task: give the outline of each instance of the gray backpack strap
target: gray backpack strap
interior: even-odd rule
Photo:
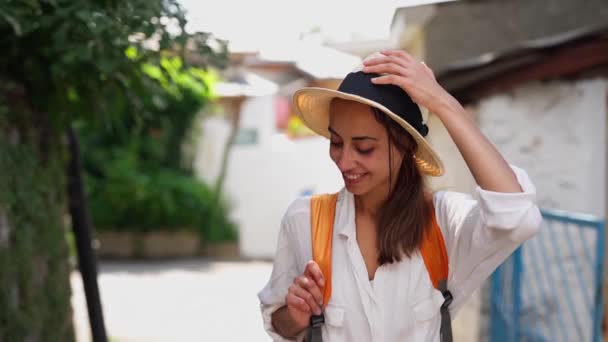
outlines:
[[[322,313],[319,315],[312,315],[310,318],[310,325],[308,329],[308,332],[306,340],[308,342],[323,342],[322,333],[321,328],[325,321],[324,314]]]
[[[443,280],[439,282],[439,289],[444,297],[445,300],[441,307],[440,311],[441,315],[440,340],[442,342],[452,342],[453,340],[452,330],[451,323],[451,318],[449,310],[449,306],[453,299],[451,292],[447,288],[447,281]]]

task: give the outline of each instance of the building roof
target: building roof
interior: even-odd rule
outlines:
[[[361,63],[361,58],[338,50],[333,48],[311,43],[299,43],[283,44],[261,50],[256,56],[248,61],[246,65],[253,66],[258,66],[262,64],[287,64],[291,65],[309,77],[317,80],[336,79],[341,79]]]
[[[591,28],[608,24],[608,0],[545,0],[541,1],[519,0],[467,0],[437,4],[435,14],[425,27],[426,51],[425,62],[435,70],[440,72],[456,63],[486,58],[509,51],[513,51],[527,42],[541,41],[545,45],[547,37],[559,37],[574,32],[582,28]]]
[[[434,69],[440,83],[460,100],[466,102],[487,94],[535,79],[547,79],[574,75],[578,73],[608,65],[608,2],[604,0],[546,0],[540,1],[518,0],[464,0],[435,5],[435,13],[425,26],[426,63]]]
[[[242,69],[240,69],[233,72],[225,80],[218,82],[214,90],[217,95],[221,97],[253,97],[271,95],[277,93],[279,89],[278,85],[271,81]]]
[[[587,27],[542,38],[520,42],[508,50],[501,52],[488,53],[466,60],[457,61],[444,67],[437,75],[438,80],[445,88],[462,101],[467,102],[488,94],[507,89],[521,83],[533,80],[544,80],[556,78],[570,77],[593,71],[608,75],[608,24],[601,26]]]

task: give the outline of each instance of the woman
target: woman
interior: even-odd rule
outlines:
[[[444,301],[442,294],[433,287],[419,250],[424,232],[433,216],[427,214],[432,211],[443,236],[449,261],[448,287],[454,297],[449,309],[454,314],[475,290],[520,244],[538,231],[541,217],[535,202],[535,188],[524,171],[508,164],[465,112],[461,105],[438,84],[429,68],[402,51],[385,51],[364,60],[362,69],[347,75],[337,91],[317,88],[305,88],[294,94],[294,104],[304,123],[314,131],[330,139],[330,155],[343,176],[345,187],[339,194],[336,206],[332,248],[332,293],[328,304],[322,308],[325,278],[311,256],[310,199],[298,199],[289,208],[283,218],[272,275],[266,287],[259,293],[265,328],[275,341],[303,340],[311,316],[324,312],[325,320],[322,330],[323,341],[439,341],[441,320],[440,308]],[[443,191],[430,194],[425,189],[424,176],[440,176],[444,171],[441,161],[425,139],[428,129],[423,120],[426,109],[438,116],[445,126],[470,169],[478,186],[473,196]]]

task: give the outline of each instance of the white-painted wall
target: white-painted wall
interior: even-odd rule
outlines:
[[[268,258],[274,255],[281,219],[290,203],[297,197],[307,193],[335,192],[341,188],[341,178],[327,154],[328,142],[321,138],[308,138],[294,143],[282,135],[275,135],[268,144],[249,148],[236,146],[232,152],[229,171],[226,180],[226,190],[234,201],[234,218],[240,228],[240,252],[245,257]]]
[[[214,184],[220,172],[223,151],[230,134],[230,124],[226,119],[219,117],[209,117],[200,123],[201,138],[198,142],[194,160],[194,168],[197,176],[208,184]]]
[[[274,103],[273,95],[248,99],[242,106],[240,129],[258,129],[258,143],[253,145],[235,145],[231,150],[224,188],[227,197],[233,208],[232,217],[239,227],[239,238],[241,256],[252,258],[270,258],[274,256],[281,219],[290,203],[297,197],[307,193],[336,192],[342,187],[342,179],[328,156],[328,141],[320,137],[303,138],[292,140],[275,130]],[[210,118],[203,125],[203,137],[200,142],[197,163],[198,175],[207,182],[214,182],[219,173],[222,151],[230,130],[228,123],[220,118]]]
[[[440,177],[431,177],[427,178],[428,185],[432,191],[444,190],[468,193],[472,193],[476,185],[474,180],[468,168],[459,151],[446,129],[438,118],[432,114],[428,120],[429,134],[426,138],[434,148],[443,162],[445,171],[444,175]]]
[[[516,88],[511,92],[490,97],[479,102],[477,110],[480,125],[483,130],[510,162],[526,169],[537,187],[538,199],[540,206],[604,216],[606,199],[605,191],[606,167],[606,101],[608,82],[602,78],[572,82],[560,81],[545,83],[536,82]]]
[[[540,206],[575,212],[587,213],[605,217],[606,190],[606,130],[608,82],[604,78],[573,81],[535,82],[520,86],[509,92],[489,97],[478,102],[475,109],[481,129],[496,145],[510,163],[526,169],[537,189],[537,198]],[[558,246],[553,246],[555,252],[547,257],[552,262],[542,267],[553,275],[554,282],[560,284],[558,292],[571,287],[570,295],[578,299],[580,295],[580,279],[576,276],[582,269],[576,269],[577,263],[586,261],[579,256],[589,253],[580,242],[578,233],[573,252],[562,244],[569,236],[561,235],[564,230],[553,227],[552,232],[544,229],[529,248],[539,247],[538,240],[544,240],[548,246],[558,242]],[[555,316],[573,308],[558,306],[564,303],[565,293],[555,292],[554,283],[539,283],[533,281],[537,286],[523,288],[523,311],[527,313],[526,319],[540,329],[544,329],[547,321],[555,322]],[[478,305],[479,326],[487,328],[481,331],[480,340],[486,340],[489,308],[489,294],[481,302],[471,301],[470,305]],[[531,260],[533,255],[524,250],[524,265],[533,271],[524,275],[523,281],[528,281],[526,277],[532,277],[539,264],[539,260]],[[591,326],[590,317],[582,314],[576,316],[582,326]],[[576,309],[588,310],[583,301],[576,300]],[[567,331],[574,331],[571,320],[565,322]],[[563,265],[576,267],[565,273],[562,269]],[[585,279],[585,283],[591,287],[592,279]],[[535,252],[537,256],[549,250]],[[589,334],[590,330],[586,329],[584,333]],[[593,273],[585,272],[589,277]],[[489,286],[484,291],[489,292]]]

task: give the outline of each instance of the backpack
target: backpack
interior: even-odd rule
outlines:
[[[331,296],[332,287],[331,274],[332,276],[331,262],[332,254],[333,226],[338,193],[317,195],[311,198],[311,236],[313,260],[318,264],[324,276],[325,284],[323,291],[323,308],[327,305]],[[451,320],[448,308],[453,298],[447,287],[447,280],[449,271],[448,258],[442,233],[437,222],[434,210],[432,211],[431,227],[425,231],[420,251],[433,286],[443,294],[445,300],[441,307],[441,319],[440,342],[452,342]],[[308,332],[307,342],[322,342],[321,326],[326,322],[323,313],[319,315],[311,315]]]

